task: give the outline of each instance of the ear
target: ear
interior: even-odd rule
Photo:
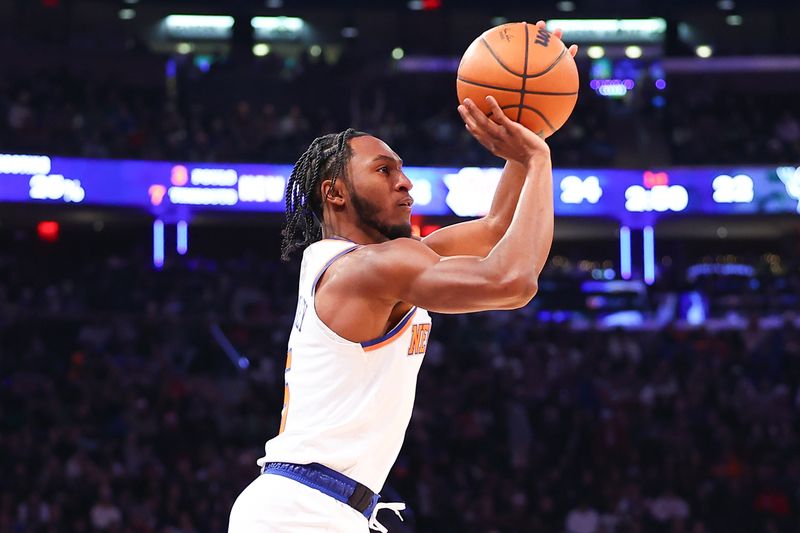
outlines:
[[[332,179],[326,179],[321,182],[321,195],[323,210],[326,203],[330,204],[331,206],[340,208],[345,205],[344,189],[341,177],[335,180],[335,184]]]

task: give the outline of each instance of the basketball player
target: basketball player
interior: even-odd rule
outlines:
[[[489,118],[467,99],[458,109],[469,132],[489,150],[507,161],[488,216],[442,229],[421,240],[411,238],[411,184],[396,153],[380,139],[351,129],[315,139],[296,164],[287,185],[286,200],[287,223],[283,233],[282,258],[302,249],[298,305],[288,345],[284,404],[279,434],[265,445],[265,455],[258,461],[263,473],[243,491],[232,508],[229,533],[367,532],[368,528],[386,532],[375,516],[382,506],[399,512],[405,505],[378,503],[379,493],[400,450],[412,410],[417,376],[432,328],[428,310],[444,314],[518,308],[527,304],[537,291],[537,279],[548,256],[553,234],[553,197],[550,153],[547,144],[531,131],[508,119],[491,96]]]

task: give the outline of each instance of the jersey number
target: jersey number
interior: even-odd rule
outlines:
[[[301,331],[308,305],[304,298],[300,297],[298,301],[298,305],[297,309],[294,323],[294,327],[299,331]]]
[[[283,407],[281,413],[281,421],[280,425],[279,434],[283,433],[286,424],[288,412],[290,397],[289,387],[287,381],[285,381],[284,394],[284,398]],[[287,353],[287,357],[286,368],[285,372],[287,373],[291,370],[292,355],[292,351],[290,348]]]

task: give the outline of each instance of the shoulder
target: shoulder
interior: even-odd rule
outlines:
[[[344,256],[332,266],[331,270],[335,270],[335,277],[351,286],[369,290],[378,290],[390,280],[394,283],[401,283],[405,279],[412,278],[425,268],[439,261],[440,257],[421,241],[413,238],[401,238],[377,244],[363,245]]]
[[[377,244],[366,245],[360,247],[351,254],[354,260],[359,260],[367,265],[378,267],[389,261],[395,264],[400,264],[411,263],[418,261],[422,258],[438,258],[437,254],[419,239],[412,237],[410,238],[400,238]]]

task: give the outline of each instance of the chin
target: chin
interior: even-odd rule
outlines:
[[[384,234],[388,239],[393,240],[399,238],[408,238],[412,236],[412,231],[411,224],[408,222],[404,223],[387,227]]]

